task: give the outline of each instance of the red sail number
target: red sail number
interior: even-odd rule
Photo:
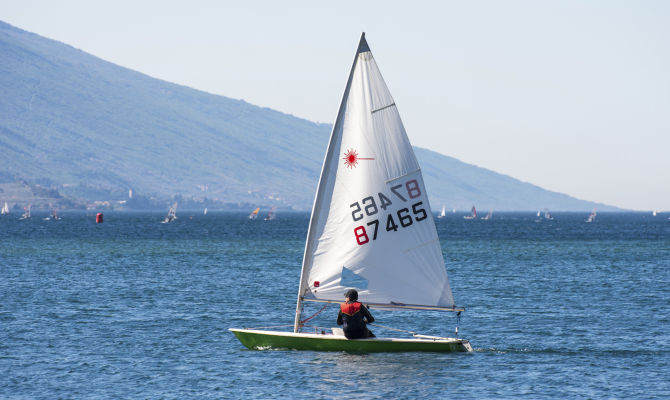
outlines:
[[[358,245],[362,245],[367,243],[369,242],[369,238],[367,234],[364,226],[359,226],[354,229],[354,234],[355,234]]]

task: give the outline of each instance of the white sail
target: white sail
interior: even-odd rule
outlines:
[[[4,215],[9,214],[9,210],[8,203],[6,202],[4,202],[4,206],[2,207],[1,214]]]
[[[303,300],[342,302],[346,288],[357,288],[361,302],[376,307],[420,307],[454,308],[454,301],[421,172],[393,99],[380,73],[363,35],[360,42],[332,133],[323,166],[311,218],[303,261],[297,315]]]
[[[596,218],[597,213],[595,208],[594,208],[588,217],[586,221],[587,222],[593,222]]]
[[[176,211],[178,203],[176,201],[169,210],[167,215],[162,222],[163,223],[168,223],[173,221],[177,219],[176,215]]]
[[[548,220],[553,220],[553,217],[548,209],[545,209],[544,212],[544,218]]]

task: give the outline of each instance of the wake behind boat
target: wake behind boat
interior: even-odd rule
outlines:
[[[469,341],[455,337],[428,336],[412,332],[412,338],[370,338],[349,340],[337,329],[315,329],[314,333],[301,332],[311,318],[301,319],[304,302],[341,303],[346,290],[353,287],[358,290],[360,302],[374,309],[436,310],[460,312],[465,310],[455,305],[446,270],[440,244],[419,165],[407,136],[394,101],[384,82],[363,34],[358,47],[326,153],[310,221],[302,266],[293,332],[258,329],[230,329],[243,345],[251,349],[279,348],[321,351],[383,352],[428,351],[437,352],[472,351]]]

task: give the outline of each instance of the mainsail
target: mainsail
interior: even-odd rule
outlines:
[[[346,288],[356,287],[359,291],[359,299],[364,303],[375,307],[396,307],[454,309],[454,303],[441,249],[420,168],[402,123],[395,103],[381,75],[363,34],[353,64],[327,150],[312,212],[303,261],[295,327],[297,331],[302,300],[341,302]]]
[[[588,217],[586,221],[587,222],[593,222],[596,218],[597,213],[595,208],[594,208]]]
[[[276,206],[273,206],[269,212],[268,213],[264,220],[268,221],[270,220],[274,220],[275,218],[275,214]]]
[[[176,201],[169,210],[167,215],[162,222],[163,223],[168,223],[173,221],[177,219],[176,215],[176,211],[178,203]]]

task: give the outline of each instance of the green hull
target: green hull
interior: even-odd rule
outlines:
[[[258,350],[271,349],[285,349],[319,351],[338,351],[358,353],[385,352],[472,352],[472,347],[467,340],[453,338],[423,339],[378,338],[349,340],[342,336],[337,336],[329,334],[315,334],[239,329],[230,329],[245,347]]]

